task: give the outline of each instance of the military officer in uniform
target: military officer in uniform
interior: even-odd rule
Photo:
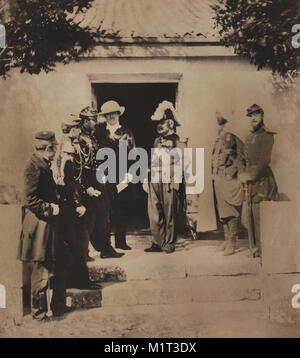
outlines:
[[[255,103],[247,109],[247,117],[249,118],[251,130],[245,141],[245,148],[246,168],[245,172],[240,175],[239,178],[243,183],[248,183],[252,203],[255,237],[255,241],[258,251],[259,256],[261,253],[259,209],[259,203],[262,201],[274,201],[279,200],[279,196],[278,189],[274,175],[270,167],[271,157],[274,141],[274,132],[269,131],[264,124],[264,109]]]
[[[157,172],[160,179],[158,183],[150,181],[148,184],[144,184],[144,188],[148,195],[148,212],[152,237],[152,243],[151,247],[145,249],[145,252],[164,252],[168,254],[174,253],[177,235],[177,228],[176,221],[179,209],[179,196],[180,184],[174,180],[175,176],[174,166],[179,159],[179,156],[171,156],[169,164],[165,167],[160,158],[154,154],[151,159],[151,172]],[[164,100],[158,107],[152,118],[154,120],[159,120],[157,127],[158,136],[154,142],[154,148],[171,150],[177,148],[182,151],[183,147],[179,137],[176,133],[176,127],[180,125],[176,119],[175,110],[172,103]],[[163,181],[163,173],[166,168],[170,173],[170,182],[167,183]]]
[[[83,191],[88,196],[87,211],[87,217],[90,239],[91,243],[95,249],[100,252],[100,258],[120,258],[124,254],[118,252],[111,246],[110,235],[110,201],[109,190],[106,184],[102,184],[97,181],[96,172],[97,167],[96,156],[99,146],[94,134],[97,123],[98,116],[98,112],[89,106],[82,110],[79,116],[81,120],[79,125],[80,131],[78,138],[78,143],[74,145],[75,149],[74,162],[76,179],[82,187]]]
[[[223,226],[225,240],[220,247],[220,251],[223,251],[223,255],[226,256],[234,254],[236,247],[236,243],[238,236],[238,230],[240,222],[241,212],[243,200],[243,190],[241,182],[238,179],[238,173],[244,170],[245,164],[242,141],[235,135],[228,130],[227,125],[228,120],[224,118],[222,114],[217,111],[216,117],[219,128],[219,132],[214,147],[212,155],[212,175],[216,201],[216,207],[219,218]]]
[[[59,209],[57,192],[51,169],[51,163],[54,158],[57,144],[54,133],[50,131],[38,132],[35,136],[35,152],[32,156],[25,170],[25,200],[22,230],[19,253],[19,259],[24,262],[24,270],[27,274],[31,288],[32,302],[32,310],[33,318],[40,320],[47,320],[48,305],[47,294],[51,277],[52,279],[53,294],[50,307],[54,316],[58,316],[66,312],[65,300],[64,263],[64,249],[63,242],[59,240],[57,229]]]
[[[58,189],[60,193],[60,208],[59,223],[60,233],[67,244],[69,262],[67,276],[67,287],[82,289],[97,289],[101,287],[90,282],[87,264],[87,256],[89,241],[89,235],[86,211],[88,196],[84,193],[80,184],[75,178],[74,158],[75,150],[71,141],[64,140],[61,150],[62,153],[60,171],[61,175]]]

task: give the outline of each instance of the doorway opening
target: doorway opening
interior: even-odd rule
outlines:
[[[172,102],[176,107],[176,101],[178,86],[177,82],[169,83],[92,83],[92,89],[97,108],[100,111],[102,104],[110,100],[116,100],[120,105],[125,107],[125,112],[120,118],[120,124],[128,128],[132,131],[135,138],[136,146],[146,149],[149,153],[153,145],[154,140],[156,136],[156,123],[150,119],[159,103],[165,100]],[[135,198],[130,205],[130,211],[128,217],[128,232],[132,234],[150,233],[149,228],[149,221],[147,211],[147,195],[144,191],[141,184],[137,184]]]

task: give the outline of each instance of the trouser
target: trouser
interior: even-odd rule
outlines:
[[[115,238],[115,246],[121,246],[126,245],[126,234],[128,225],[128,221],[130,212],[130,204],[134,199],[134,195],[136,195],[130,183],[127,188],[126,188],[119,193],[117,191],[117,186],[111,183],[110,187],[110,191],[112,203],[112,211],[111,222],[114,226]]]
[[[35,262],[23,262],[23,268],[24,276],[28,279],[24,283],[26,287],[30,286],[31,294],[31,311],[34,318],[41,319],[48,313],[48,303],[50,302],[50,307],[53,313],[62,312],[65,308],[66,299],[65,284],[65,271],[62,266],[62,264],[55,266],[54,271],[44,262],[33,261]],[[52,287],[53,291],[51,301],[49,302],[50,296],[50,278],[52,281]]]
[[[64,241],[66,241],[68,246],[68,251],[66,254],[66,260],[68,260],[67,287],[80,288],[87,288],[89,284],[89,275],[87,265],[87,257],[89,241],[89,234],[87,226],[87,219],[85,215],[81,218],[77,217],[74,208],[66,206],[61,211],[61,231]]]
[[[127,205],[125,202],[121,202],[117,199],[116,198],[113,204],[113,213],[112,220],[114,224],[115,230],[115,245],[117,246],[121,246],[126,244],[127,221],[127,217],[128,209]]]
[[[222,220],[222,221],[225,239],[226,240],[232,240],[236,241],[238,237],[238,233],[240,217],[230,217],[228,218]]]
[[[90,197],[86,216],[87,214],[88,229],[90,237],[90,241],[96,251],[103,251],[110,248],[111,246],[110,236],[111,222],[110,218],[111,214],[111,208],[112,202],[110,193],[108,188],[106,184],[103,184],[100,189],[96,188],[101,191],[100,197]]]
[[[151,230],[154,243],[162,248],[167,245],[171,244],[175,244],[176,238],[176,223],[175,221],[177,213],[177,203],[178,199],[176,190],[172,188],[169,183],[149,183],[148,202],[148,212]]]
[[[260,227],[260,203],[252,203],[252,217],[251,219],[253,224],[254,230],[254,244],[261,253],[261,246]],[[243,205],[242,218],[242,222],[244,226],[248,229],[248,220],[246,216],[246,202],[244,202]]]

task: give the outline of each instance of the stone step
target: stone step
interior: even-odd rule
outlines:
[[[66,290],[66,304],[68,307],[79,308],[92,308],[101,307],[102,294],[102,290],[101,289],[89,290],[83,290],[72,288]]]
[[[176,250],[173,254],[169,255],[162,253],[145,253],[144,248],[150,244],[137,238],[140,246],[129,251],[125,251],[125,255],[121,258],[105,259],[100,259],[97,252],[90,252],[90,255],[96,260],[88,263],[90,274],[90,280],[97,282],[109,282],[154,279],[178,279],[205,276],[226,276],[252,274],[252,275],[259,274],[261,270],[260,260],[249,257],[246,247],[247,243],[245,240],[241,240],[237,251],[234,255],[225,257],[215,249],[222,241],[196,241],[183,239],[178,241]]]
[[[91,262],[88,263],[89,275],[91,281],[94,282],[104,282],[125,281],[126,279],[126,274],[124,270],[119,265],[115,265],[108,263],[103,259],[96,259],[95,261]]]
[[[223,302],[249,300],[260,300],[262,297],[262,283],[260,277],[256,275],[243,275],[241,276],[222,277],[218,276],[209,276],[181,279],[155,280],[135,280],[117,283],[105,283],[102,292],[102,306],[127,306],[142,305],[165,304],[177,304],[201,302]]]

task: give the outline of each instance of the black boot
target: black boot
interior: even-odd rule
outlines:
[[[162,250],[159,245],[158,245],[154,243],[152,243],[152,246],[148,248],[147,248],[143,251],[148,252],[162,252]]]
[[[38,321],[48,321],[51,319],[47,316],[48,308],[46,291],[44,291],[33,295],[32,298],[32,318]]]
[[[223,224],[224,236],[224,242],[222,242],[222,243],[217,249],[217,251],[221,251],[219,252],[225,251],[229,243],[230,236],[229,227],[228,229],[228,224],[226,223]]]
[[[233,218],[228,221],[229,237],[228,243],[225,250],[224,251],[223,256],[229,256],[234,254],[236,250],[236,244],[238,236],[238,232],[239,218]]]
[[[126,241],[126,237],[125,235],[121,237],[117,237],[116,235],[115,242],[115,248],[121,249],[124,250],[131,250],[132,248],[128,245],[127,245]]]
[[[123,256],[124,254],[125,253],[120,253],[114,250],[112,246],[110,246],[110,247],[101,251],[100,258],[119,258]]]

